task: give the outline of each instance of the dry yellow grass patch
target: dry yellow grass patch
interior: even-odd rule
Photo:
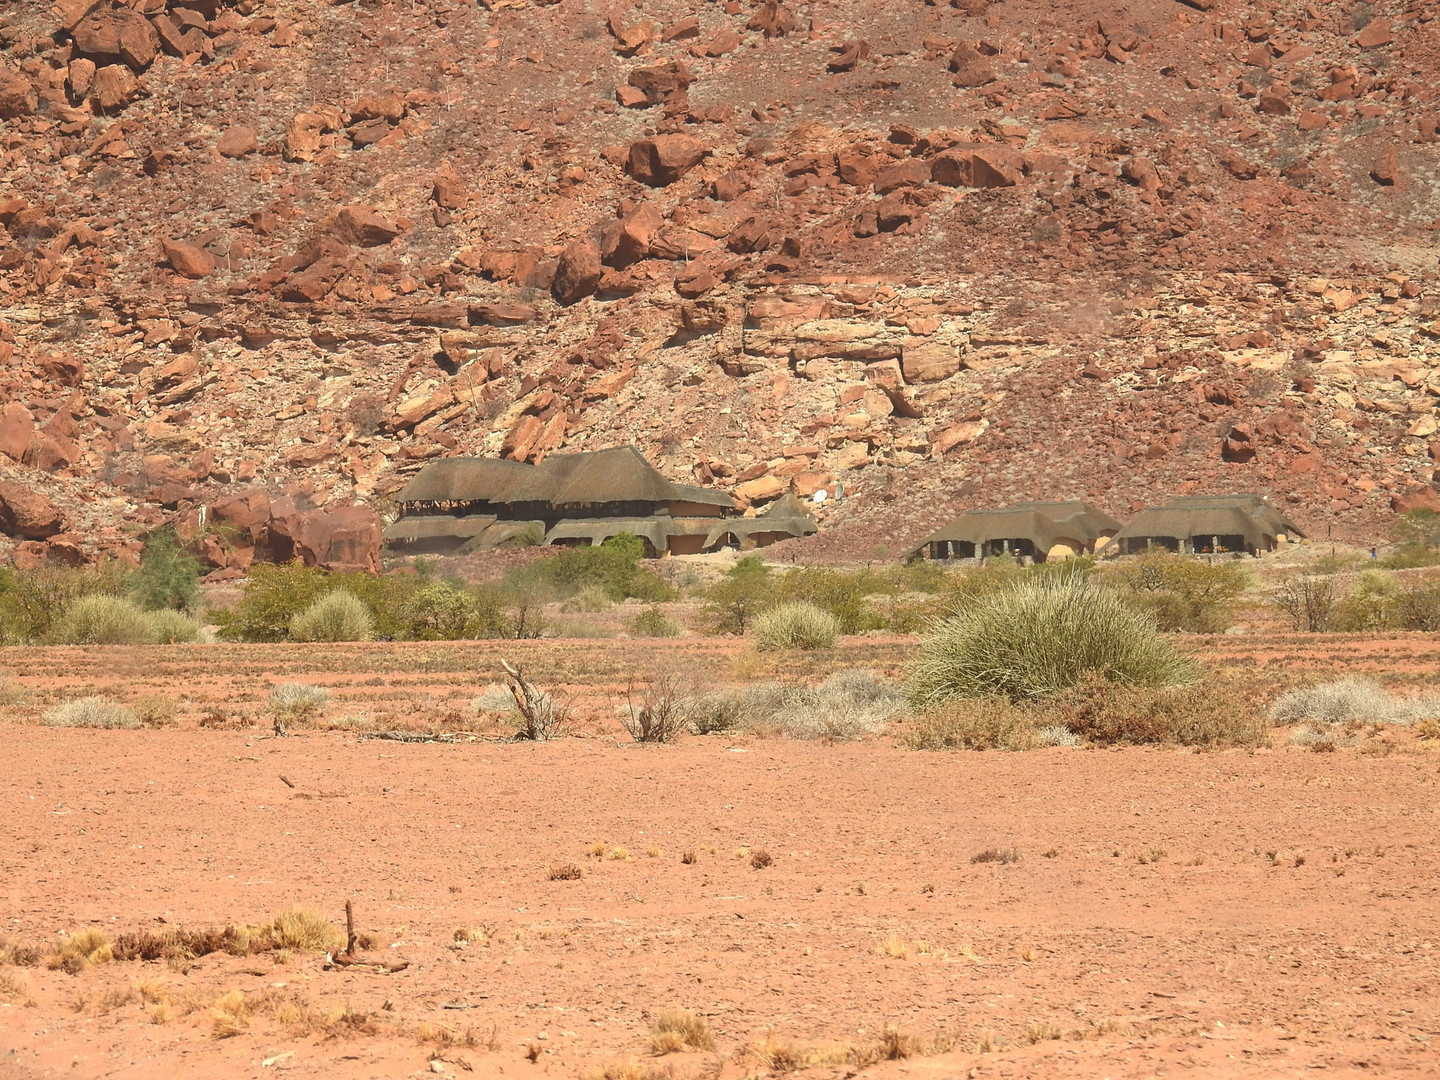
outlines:
[[[468,928],[462,927],[457,929],[452,933],[453,940],[457,945],[464,946],[477,943],[481,945],[488,946],[491,936],[487,928],[481,927]]]
[[[62,970],[74,975],[95,964],[107,962],[113,959],[113,951],[110,936],[103,930],[96,927],[89,927],[62,936],[55,949],[46,960],[46,966],[54,970]]]
[[[912,947],[910,942],[896,934],[892,934],[882,943],[882,950],[885,955],[895,959],[909,959],[912,954]]]
[[[234,1037],[248,1030],[250,1023],[250,1012],[242,991],[232,990],[216,999],[211,1008],[212,1026],[212,1037],[218,1039]]]
[[[340,930],[322,914],[312,909],[296,906],[283,911],[268,922],[253,929],[253,935],[262,944],[261,949],[288,949],[300,951],[332,951],[344,945],[344,937]],[[251,951],[262,951],[253,947]]]
[[[707,1021],[693,1012],[680,1008],[668,1008],[661,1011],[652,1026],[650,1037],[651,1053],[659,1056],[687,1049],[706,1051],[715,1049],[715,1041]]]

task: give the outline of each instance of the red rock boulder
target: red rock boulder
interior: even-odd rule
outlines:
[[[38,103],[38,98],[34,85],[25,77],[14,71],[0,69],[0,120],[20,118],[32,114]]]
[[[195,245],[166,239],[162,244],[165,258],[176,272],[184,277],[195,279],[202,278],[214,272],[217,264],[214,256],[202,248]]]
[[[0,480],[0,533],[22,540],[44,540],[61,533],[66,529],[64,515],[44,495],[18,483]]]
[[[573,241],[564,251],[559,259],[551,285],[552,292],[559,303],[568,305],[594,293],[598,287],[603,271],[600,247],[587,236]]]
[[[626,170],[634,179],[649,186],[662,187],[676,182],[704,159],[708,152],[699,140],[687,134],[660,135],[635,142],[629,147]]]
[[[343,242],[352,246],[373,247],[386,244],[395,239],[401,232],[399,225],[382,216],[371,206],[354,205],[344,207],[337,213],[330,231]]]
[[[123,63],[137,73],[143,71],[153,62],[160,46],[159,38],[155,30],[142,14],[136,11],[119,8],[87,16],[75,26],[73,32],[75,53],[99,64]]]

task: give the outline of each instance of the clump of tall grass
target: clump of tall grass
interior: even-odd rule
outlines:
[[[840,621],[836,616],[808,601],[796,601],[777,605],[760,613],[753,621],[754,644],[757,651],[813,650],[833,647],[840,631]]]
[[[304,723],[314,721],[327,706],[330,698],[329,690],[323,687],[295,682],[273,685],[269,699],[270,713],[280,723]]]
[[[141,726],[141,721],[132,710],[101,696],[91,696],[62,703],[44,713],[41,721],[48,726],[113,729],[134,728]]]
[[[56,643],[68,645],[131,645],[193,643],[200,639],[200,625],[185,613],[169,609],[146,611],[126,598],[102,593],[92,593],[78,598],[69,603],[54,625],[50,635]]]
[[[1365,678],[1350,677],[1343,679],[1298,689],[1285,694],[1272,706],[1271,717],[1278,724],[1312,723],[1329,725],[1359,722],[1407,724],[1420,720],[1440,716],[1440,699],[1428,697],[1408,698],[1394,696],[1378,683]]]
[[[1117,592],[1078,577],[1022,579],[969,606],[952,617],[934,622],[911,677],[910,698],[917,707],[928,707],[953,698],[1007,698],[1013,701],[1034,700],[1058,693],[1095,674],[1110,682],[1139,687],[1159,687],[1193,682],[1197,675],[1196,667],[1162,636],[1152,618],[1128,606]]]
[[[374,617],[368,605],[352,593],[343,589],[337,589],[323,595],[302,611],[293,616],[289,624],[289,635],[291,640],[303,642],[346,642],[371,640],[374,635]]]
[[[739,731],[770,733],[797,739],[857,739],[883,731],[888,721],[905,708],[904,693],[897,687],[866,670],[845,670],[834,673],[817,687],[763,683],[711,692],[691,699],[684,707],[691,731],[697,734],[717,734]]]

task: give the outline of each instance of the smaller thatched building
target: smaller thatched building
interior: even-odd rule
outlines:
[[[1119,532],[1116,538],[1119,554],[1138,553],[1153,545],[1181,553],[1247,552],[1255,556],[1293,538],[1303,538],[1304,534],[1286,515],[1260,495],[1245,495],[1179,497],[1145,510]]]
[[[1093,553],[1121,530],[1120,523],[1089,503],[1077,500],[1058,502],[1027,502],[1000,509],[980,509],[967,511],[926,538],[915,551],[937,560],[982,558],[1006,554],[1039,562]]]
[[[547,456],[537,465],[481,458],[447,458],[428,463],[397,495],[400,516],[384,533],[392,548],[412,554],[486,550],[526,535],[548,545],[597,545],[622,532],[642,538],[648,556],[698,553],[726,546],[754,547],[816,532],[816,522],[791,495],[778,501],[757,517],[744,517],[737,502],[726,492],[668,481],[632,447]]]

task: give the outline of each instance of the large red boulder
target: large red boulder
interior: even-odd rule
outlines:
[[[559,303],[568,305],[594,293],[598,287],[603,272],[600,247],[589,237],[581,237],[566,247],[559,260],[551,286],[553,294]]]
[[[269,524],[271,550],[281,555],[288,544],[291,556],[298,558],[307,566],[317,566],[337,572],[379,572],[382,525],[377,513],[365,506],[350,506],[327,510],[298,510],[292,499],[275,499],[275,514]]]
[[[661,187],[677,182],[709,153],[699,140],[691,136],[680,134],[655,136],[635,142],[629,147],[626,170],[634,179],[653,187]]]
[[[0,481],[0,532],[17,539],[30,540],[46,539],[65,531],[65,516],[44,495],[18,483]]]
[[[33,415],[20,403],[11,401],[0,409],[0,452],[17,462],[21,461],[33,438],[35,427]]]
[[[119,8],[108,11],[97,12],[82,19],[73,30],[75,53],[99,64],[124,63],[137,73],[144,70],[153,62],[160,46],[158,34],[142,14],[132,10]]]

